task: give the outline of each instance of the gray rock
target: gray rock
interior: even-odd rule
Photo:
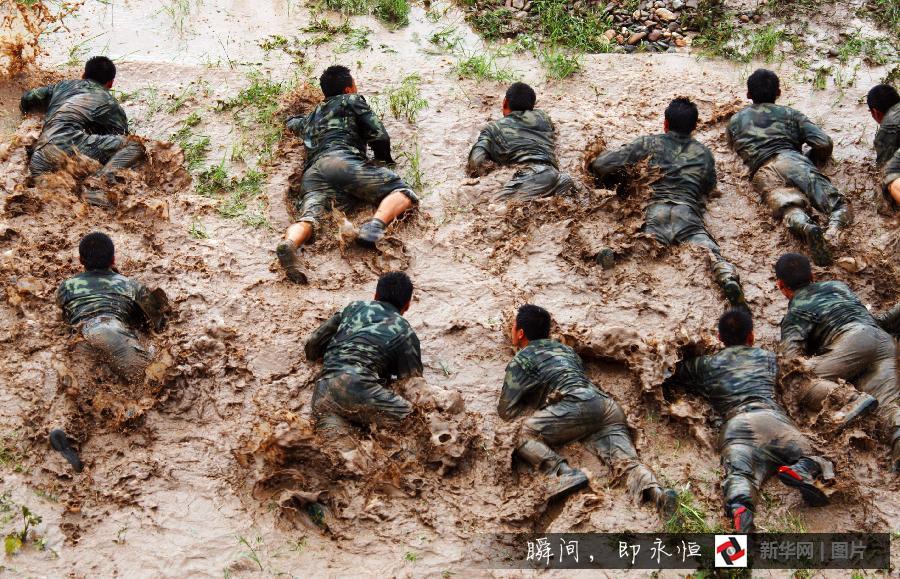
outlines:
[[[668,24],[667,28],[668,30],[673,32],[679,30],[680,26],[677,22],[672,22]]]
[[[525,6],[525,0],[512,0],[512,7],[516,9],[517,10],[523,10]]]
[[[647,39],[650,42],[655,42],[659,40],[662,35],[662,33],[658,30],[653,30],[648,34]]]
[[[690,9],[697,9],[699,5],[699,0],[685,0],[685,6]]]
[[[684,2],[681,0],[673,0],[672,3],[672,8],[675,10],[679,10],[684,6]]]

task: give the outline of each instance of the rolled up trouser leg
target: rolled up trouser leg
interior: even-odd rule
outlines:
[[[145,371],[152,360],[150,353],[143,347],[134,332],[118,319],[111,316],[99,316],[84,322],[82,329],[82,334],[86,341],[116,373],[129,381],[135,382],[143,380]]]
[[[68,153],[53,144],[48,144],[33,153],[29,165],[30,172],[34,177],[57,170]]]
[[[540,471],[546,474],[555,473],[561,464],[565,462],[563,458],[544,443],[540,441],[532,439],[528,439],[519,445],[514,453],[516,457]]]

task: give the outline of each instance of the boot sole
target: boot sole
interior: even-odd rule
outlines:
[[[588,486],[589,481],[586,475],[567,486],[556,490],[549,498],[551,500],[563,498]]]
[[[288,246],[283,244],[279,244],[276,249],[276,254],[281,266],[289,280],[298,284],[306,284],[308,281],[306,275],[297,268],[296,261],[296,255],[292,255],[294,251]]]
[[[824,493],[814,485],[803,481],[799,481],[786,473],[778,473],[779,480],[785,485],[798,490],[801,494],[805,502],[811,506],[819,507],[828,505],[830,501]]]
[[[50,441],[52,448],[61,454],[73,468],[77,472],[83,471],[83,465],[76,451],[72,448],[64,431],[57,429],[53,429],[50,434]]]

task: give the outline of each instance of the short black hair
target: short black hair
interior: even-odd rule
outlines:
[[[693,132],[697,125],[699,114],[697,106],[688,98],[681,97],[673,99],[665,110],[665,118],[669,124],[669,129],[678,133],[689,134]]]
[[[403,272],[390,272],[381,276],[377,282],[376,291],[376,300],[388,303],[400,310],[410,302],[413,291],[413,285],[408,275]]]
[[[732,309],[723,314],[720,318],[718,324],[718,330],[721,341],[727,346],[745,345],[753,329],[753,322],[752,317],[747,311],[739,309]]]
[[[794,290],[801,288],[812,282],[812,270],[810,261],[806,256],[796,253],[788,253],[781,256],[775,264],[775,271],[777,279],[782,281],[789,289]]]
[[[325,97],[327,98],[344,93],[344,90],[352,86],[354,81],[349,68],[341,65],[334,65],[327,68],[320,77],[320,87]]]
[[[870,89],[867,95],[867,105],[869,109],[874,109],[879,111],[885,113],[900,101],[900,95],[893,86],[885,84],[879,84]]]
[[[95,56],[86,61],[83,77],[86,79],[92,80],[102,85],[114,80],[116,76],[116,68],[114,63],[108,57],[102,56]]]
[[[525,335],[529,341],[549,338],[551,323],[551,317],[548,311],[541,307],[531,304],[524,304],[517,310],[516,321],[517,328],[523,330]]]
[[[509,108],[514,111],[524,111],[533,110],[536,102],[536,94],[532,87],[525,83],[521,82],[514,82],[507,90],[505,95]]]
[[[780,87],[780,81],[778,75],[773,71],[766,69],[756,69],[747,80],[747,84],[748,94],[755,104],[768,103],[774,103],[779,95]]]
[[[79,253],[81,260],[86,270],[102,270],[109,269],[113,263],[115,251],[113,242],[109,236],[101,232],[93,232],[84,236],[79,243]]]

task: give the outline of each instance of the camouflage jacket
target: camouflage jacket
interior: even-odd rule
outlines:
[[[532,405],[543,408],[565,397],[580,400],[588,400],[604,393],[591,383],[586,375],[581,359],[572,348],[550,339],[534,340],[517,353],[507,366],[505,377],[498,405],[498,415],[505,420],[509,420],[521,414],[526,407]]]
[[[550,116],[542,110],[515,111],[490,124],[482,130],[469,155],[469,168],[476,168],[489,161],[504,165],[533,163],[546,164],[558,169],[558,162],[554,149],[555,145],[556,131]]]
[[[788,310],[781,322],[781,346],[786,357],[793,357],[799,355],[817,355],[848,327],[859,324],[878,327],[875,319],[847,285],[839,281],[823,281],[810,284],[797,290],[789,303]]]
[[[822,130],[803,114],[791,108],[770,103],[750,105],[731,117],[727,129],[728,142],[743,160],[753,174],[767,161],[781,151],[802,152],[802,146],[807,143],[811,148],[807,156],[816,164],[822,164],[830,158],[833,146],[832,141]]]
[[[704,213],[707,197],[715,187],[717,179],[714,159],[709,149],[688,135],[671,131],[663,134],[641,137],[617,150],[603,153],[591,162],[589,170],[606,186],[611,186],[623,178],[627,169],[647,158],[652,168],[660,172],[659,178],[651,184],[653,192],[651,202],[665,202],[687,205],[693,208],[700,214]]]
[[[330,97],[316,107],[310,115],[290,117],[287,121],[287,128],[303,139],[307,154],[305,168],[309,167],[322,155],[332,151],[346,151],[366,157],[366,147],[371,145],[376,158],[390,162],[390,139],[387,131],[382,123],[372,110],[363,96],[356,94],[343,94]],[[384,155],[383,149],[387,149],[387,159]]]
[[[74,325],[98,315],[110,315],[133,327],[143,324],[146,318],[141,305],[150,299],[151,292],[141,283],[110,270],[90,270],[67,279],[60,284],[57,293],[57,303],[61,307],[64,319],[70,324]]]
[[[355,301],[323,323],[310,337],[305,344],[306,358],[311,361],[324,357],[324,364],[320,377],[325,378],[343,374],[350,374],[370,378],[384,385],[395,379],[421,375],[423,371],[419,339],[409,324],[393,305],[379,301]]]
[[[683,361],[679,366],[672,380],[706,397],[717,412],[724,417],[730,417],[748,405],[753,404],[782,411],[775,397],[778,368],[776,355],[770,351],[748,346],[730,346],[713,355],[701,356]]]
[[[885,115],[875,136],[874,144],[877,165],[884,168],[884,186],[886,187],[896,179],[900,178],[900,103],[893,106]]]
[[[94,81],[78,79],[65,81],[31,90],[21,96],[20,107],[23,113],[46,109],[43,128],[35,147],[36,151],[50,142],[66,151],[71,151],[72,146],[77,145],[78,139],[85,135],[124,135],[128,133],[128,121],[124,111],[109,90]]]

